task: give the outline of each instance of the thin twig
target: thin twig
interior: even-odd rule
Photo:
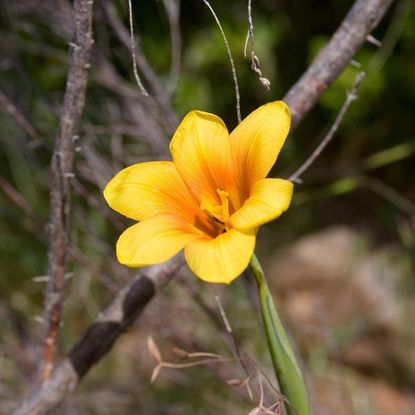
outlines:
[[[28,215],[30,219],[36,218],[36,216],[31,206],[22,194],[8,181],[4,177],[0,177],[0,187],[7,196],[21,209]]]
[[[232,75],[234,83],[235,92],[236,100],[236,106],[237,118],[239,124],[241,121],[240,98],[239,87],[234,62],[229,44],[229,43],[222,27],[221,23],[212,7],[208,1],[209,0],[203,0],[204,4],[208,7],[212,14],[221,33],[228,55],[231,66],[232,71]]]
[[[265,378],[270,387],[274,392],[278,393],[271,381],[254,360],[247,355],[245,351],[241,349],[239,340],[235,335],[230,324],[219,296],[215,294],[215,298],[219,308],[219,312],[206,303],[204,299],[193,285],[187,283],[187,281],[179,276],[176,280],[186,289],[195,302],[207,316],[218,330],[224,335],[229,350],[234,354],[235,358],[240,364],[247,378],[250,379],[255,375],[261,376]],[[271,394],[267,393],[267,401],[272,401]],[[253,393],[250,386],[246,384],[249,394]]]
[[[249,40],[251,40],[251,68],[258,76],[259,80],[264,87],[268,90],[270,90],[270,86],[271,84],[269,80],[263,76],[260,66],[260,62],[255,50],[254,30],[252,14],[252,0],[248,0],[248,22],[249,26],[245,42],[244,51],[244,57],[246,58],[247,53],[247,49]]]
[[[415,204],[408,199],[403,196],[392,187],[388,185],[382,181],[376,178],[367,176],[363,176],[361,180],[362,180],[362,184],[372,191],[392,204],[410,217],[415,216]]]
[[[182,277],[177,280],[184,286],[191,296],[196,304],[203,310],[213,323],[216,328],[228,338],[232,341],[228,346],[230,350],[235,354],[235,356],[239,361],[247,376],[250,375],[249,371],[244,362],[241,355],[241,351],[237,340],[234,334],[229,321],[227,317],[222,303],[218,294],[215,294],[215,300],[218,306],[219,313],[204,301],[204,298],[200,295],[198,291],[189,284]]]
[[[333,138],[348,109],[353,101],[357,100],[357,91],[365,75],[364,71],[360,71],[356,76],[353,87],[348,92],[345,100],[334,122],[329,130],[320,143],[310,156],[307,159],[288,179],[293,182],[301,183],[300,177],[311,165],[318,157],[325,148],[330,142]]]
[[[171,61],[169,79],[169,92],[170,94],[175,90],[179,77],[181,66],[182,44],[180,29],[180,0],[163,0],[163,3],[166,10],[167,16],[169,22],[170,32],[171,54]]]
[[[47,245],[46,235],[44,235],[45,224],[40,222],[38,215],[35,214],[29,203],[19,191],[13,187],[13,185],[3,178],[0,177],[0,188],[9,198],[12,202],[26,214],[28,220],[24,222],[24,227],[35,236],[37,240],[43,244]],[[80,266],[92,276],[96,276],[97,280],[103,283],[111,292],[115,292],[117,287],[110,277],[101,269],[76,246],[70,243],[67,247],[68,255],[77,262]],[[33,281],[49,281],[49,275],[33,277]],[[97,209],[102,209],[102,206],[98,206],[97,201],[93,200],[93,206]],[[93,196],[89,194],[84,196],[87,201]],[[38,320],[44,322],[45,318],[39,316]],[[73,185],[78,184],[74,180]],[[114,226],[117,228],[117,221]],[[107,214],[102,213],[104,217]]]
[[[368,68],[372,70],[380,71],[392,53],[405,27],[405,23],[413,5],[413,0],[400,0],[395,8],[391,23],[390,24],[378,50],[369,63]]]
[[[165,124],[169,134],[174,133],[178,123],[178,118],[173,110],[168,96],[159,79],[144,55],[139,48],[135,50],[135,60],[137,65],[146,81],[151,93],[149,96],[151,102],[153,95],[156,102],[162,111],[163,115],[161,122]],[[129,51],[131,48],[131,40],[129,32],[127,31],[122,22],[112,1],[108,0],[103,0],[102,5],[108,21],[117,37]],[[104,63],[109,67],[108,61]],[[119,81],[117,81],[117,84],[113,86],[118,86]],[[137,39],[137,34],[134,35]],[[131,96],[131,91],[128,92]]]
[[[133,65],[133,71],[135,80],[139,88],[141,93],[145,96],[149,96],[148,92],[147,91],[142,83],[138,73],[136,58],[136,54],[135,41],[133,23],[133,16],[131,0],[128,0],[129,23],[130,35],[130,40],[131,50]]]
[[[161,355],[157,357],[157,364],[154,368],[151,377],[150,382],[153,384],[164,368],[177,369],[183,369],[192,368],[198,366],[211,366],[212,364],[225,363],[233,362],[233,358],[225,358],[217,354],[200,352],[201,353],[188,353],[185,351],[177,348],[174,352],[179,353],[181,359],[186,358],[190,360],[187,362],[168,362],[162,360]]]
[[[178,283],[181,284],[186,291],[186,294],[190,296],[197,305],[207,316],[211,321],[216,329],[223,333],[225,336],[227,333],[226,328],[223,327],[221,316],[217,313],[216,309],[211,306],[207,304],[200,292],[193,284],[189,283],[186,279],[179,276],[177,280]]]
[[[220,309],[220,314],[225,325],[225,327],[233,343],[234,349],[235,354],[238,360],[246,375],[248,378],[251,374],[242,356],[240,347],[236,338],[233,333],[233,331],[230,324],[219,296],[215,294],[215,299],[218,305],[219,311]]]
[[[22,113],[6,94],[0,91],[0,104],[4,109],[4,111],[14,119],[16,123],[21,129],[25,131],[28,136],[33,140],[29,146],[33,148],[43,144],[43,140],[42,140],[40,135],[33,126]]]
[[[70,45],[70,57],[66,87],[64,98],[62,115],[56,137],[51,169],[51,206],[49,222],[48,283],[45,304],[44,318],[43,357],[41,364],[41,379],[47,379],[52,370],[56,351],[56,345],[61,316],[66,258],[69,240],[68,224],[70,208],[70,179],[72,175],[72,171],[74,152],[74,141],[84,105],[87,82],[87,73],[90,51],[93,42],[92,35],[92,0],[75,0],[73,8],[73,19],[74,29],[73,40]]]

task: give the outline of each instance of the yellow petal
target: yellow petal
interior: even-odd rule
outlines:
[[[119,172],[107,185],[104,191],[104,196],[111,208],[128,217],[140,221],[145,220],[160,214],[175,214],[181,216],[187,221],[193,222],[194,212],[197,206],[180,176],[174,164],[168,161],[156,161],[136,164],[126,168]]]
[[[251,186],[257,181],[266,177],[275,162],[288,134],[290,126],[290,114],[288,106],[283,101],[276,101],[262,106],[253,112],[239,124],[231,134],[230,139],[231,150],[235,171],[235,176],[243,196],[246,198]]]
[[[249,198],[245,201],[242,207],[231,216],[230,221],[231,226],[240,229],[249,229],[257,227],[262,224],[272,220],[281,215],[289,206],[292,198],[293,188],[293,184],[287,180],[279,179],[273,179],[269,178],[260,180],[254,184],[251,190]]]
[[[214,239],[205,237],[193,240],[185,247],[185,258],[190,268],[198,277],[207,282],[224,283],[228,284],[242,273],[247,267],[254,251],[256,230],[242,231],[232,229],[229,231],[221,234]]]
[[[159,216],[138,223],[130,227],[122,233],[117,243],[116,249],[117,257],[120,263],[132,267],[136,267],[157,264],[165,261],[169,259],[179,252],[187,243],[196,238],[201,237],[198,232],[175,216]]]
[[[192,111],[185,117],[175,133],[170,144],[170,150],[175,164],[184,181],[199,201],[203,198],[219,202],[217,189],[227,190],[233,179],[230,154],[229,135],[226,127],[220,118],[212,114],[199,111]]]

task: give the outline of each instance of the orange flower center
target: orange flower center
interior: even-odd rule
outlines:
[[[200,206],[202,210],[208,217],[209,221],[213,226],[218,235],[229,230],[228,221],[229,223],[230,214],[229,193],[221,189],[217,189],[217,193],[219,197],[219,204],[213,202],[210,199],[202,198],[201,204]]]

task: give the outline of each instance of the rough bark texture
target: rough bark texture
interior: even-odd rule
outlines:
[[[13,415],[37,415],[47,413],[58,405],[76,386],[89,369],[103,357],[111,348],[120,335],[127,330],[158,291],[164,287],[173,277],[175,272],[183,263],[182,257],[177,256],[166,263],[149,268],[133,279],[124,287],[120,291],[110,305],[102,312],[71,349],[64,360],[55,368],[50,377],[32,391],[30,395],[26,397],[21,406],[15,411]]]
[[[58,331],[61,319],[65,266],[69,237],[68,221],[70,212],[70,179],[73,174],[72,170],[74,154],[74,144],[79,123],[84,106],[87,82],[87,73],[90,51],[93,42],[92,35],[92,0],[75,0],[73,8],[73,22],[74,30],[73,37],[70,47],[70,55],[65,93],[61,118],[55,141],[55,145],[51,165],[51,201],[48,234],[49,241],[48,258],[48,283],[45,303],[43,353],[41,372],[42,379],[46,379],[53,369]]]

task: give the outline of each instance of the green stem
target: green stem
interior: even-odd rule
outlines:
[[[253,255],[250,263],[250,267],[254,274],[258,285],[259,301],[270,353],[276,376],[278,380],[282,393],[287,399],[289,403],[286,408],[288,415],[312,415],[311,405],[301,373],[300,369],[286,333],[279,318],[262,269],[255,255]]]

